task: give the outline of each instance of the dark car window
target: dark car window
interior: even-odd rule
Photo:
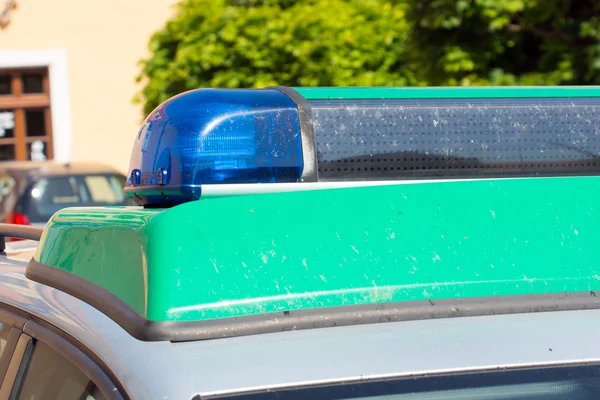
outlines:
[[[104,399],[98,389],[84,373],[69,361],[42,342],[37,341],[34,350],[32,357],[25,372],[25,376],[18,399],[23,400],[95,400]]]
[[[86,206],[128,205],[129,203],[124,194],[125,178],[119,175],[98,174],[100,175],[72,175],[40,178],[25,191],[22,204],[22,211],[32,223],[46,222],[54,213],[63,208],[69,207]]]

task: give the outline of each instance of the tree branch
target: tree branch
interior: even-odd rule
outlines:
[[[512,32],[528,32],[534,35],[545,39],[549,39],[558,38],[568,44],[572,44],[574,42],[573,38],[560,31],[546,31],[535,28],[524,28],[517,24],[508,24],[507,29]]]

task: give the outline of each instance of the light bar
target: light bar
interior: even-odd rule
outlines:
[[[128,196],[143,205],[173,205],[200,198],[200,184],[235,183],[295,182],[301,179],[303,171],[303,161],[301,128],[296,104],[279,90],[223,90],[203,89],[184,93],[174,97],[160,105],[145,121],[136,138],[130,164],[130,173],[125,190]]]
[[[200,198],[202,185],[262,183],[392,181],[396,180],[463,179],[550,176],[594,175],[600,171],[600,91],[597,87],[521,88],[299,88],[295,89],[278,87],[263,89],[205,89],[188,92],[175,97],[158,107],[146,121],[139,133],[133,153],[127,192],[136,202],[149,206],[166,206]]]
[[[600,170],[600,99],[516,99],[332,100],[311,100],[320,180],[386,179],[403,178],[454,177],[468,178],[481,177],[590,174]]]

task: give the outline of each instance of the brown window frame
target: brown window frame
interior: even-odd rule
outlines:
[[[14,111],[14,117],[15,121],[14,134],[12,138],[0,138],[0,145],[14,145],[15,153],[15,160],[20,161],[27,161],[27,145],[36,141],[41,141],[45,143],[47,158],[49,160],[53,159],[53,143],[50,95],[50,86],[48,68],[18,68],[14,69],[0,69],[0,75],[10,75],[12,94],[0,95],[0,110],[10,110]],[[35,136],[27,137],[27,130],[25,112],[30,109],[42,109],[44,113],[45,127],[46,129],[45,136]],[[42,80],[43,92],[28,94],[23,92],[23,84],[22,75],[33,73],[42,74]]]

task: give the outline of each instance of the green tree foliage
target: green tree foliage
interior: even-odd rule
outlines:
[[[148,113],[165,99],[183,91],[201,87],[262,87],[272,85],[303,86],[346,86],[415,85],[417,81],[410,69],[404,67],[406,63],[404,55],[409,28],[405,19],[406,7],[379,0],[197,0],[183,0],[178,6],[175,17],[160,31],[153,35],[150,42],[151,57],[141,62],[142,70],[138,79],[147,81],[138,97],[144,104],[144,112]]]
[[[411,34],[410,56],[416,60],[423,78],[431,85],[517,85],[600,84],[600,1],[596,0],[419,0],[412,3],[407,18],[414,22]]]
[[[145,86],[136,99],[144,103],[144,112],[148,113],[161,102],[178,93],[200,87],[262,87],[272,85],[305,86],[515,85],[600,84],[600,0],[181,0],[172,20],[150,39],[151,57],[141,62],[141,72],[138,78]]]

